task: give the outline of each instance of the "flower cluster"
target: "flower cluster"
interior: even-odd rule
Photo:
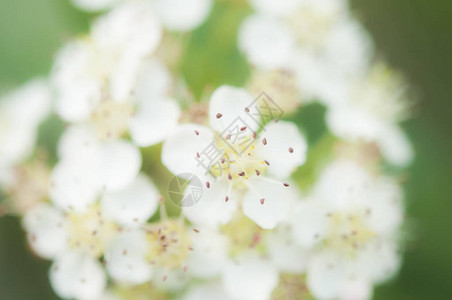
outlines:
[[[106,11],[93,22],[90,32],[70,42],[59,51],[48,79],[35,80],[7,95],[0,105],[0,185],[9,202],[2,203],[2,211],[19,215],[33,253],[52,262],[48,280],[61,299],[97,300],[106,299],[225,299],[242,300],[289,299],[370,299],[374,286],[394,275],[400,266],[401,228],[404,219],[403,196],[398,173],[388,171],[387,164],[398,170],[413,161],[413,151],[399,124],[409,113],[402,77],[374,58],[370,38],[351,13],[345,0],[248,0],[253,12],[244,19],[239,28],[237,46],[249,63],[250,75],[245,86],[220,85],[197,103],[187,85],[169,48],[185,46],[175,35],[185,34],[203,24],[215,4],[209,0],[72,0],[77,6],[89,11]],[[309,124],[301,126],[296,113],[318,102],[326,108],[324,137],[309,139]],[[65,123],[55,149],[40,142],[41,124],[50,114]],[[167,189],[172,176],[181,184],[180,194]]]

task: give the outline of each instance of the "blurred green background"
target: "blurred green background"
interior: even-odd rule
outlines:
[[[408,171],[409,179],[406,185],[410,234],[408,238],[404,264],[399,276],[376,290],[375,299],[450,299],[452,294],[452,185],[452,63],[452,0],[353,0],[353,5],[357,15],[373,36],[380,56],[387,60],[390,65],[404,73],[417,97],[418,101],[413,118],[403,125],[414,143],[417,156],[416,161]],[[16,86],[37,75],[45,75],[49,70],[55,52],[65,41],[78,34],[87,30],[91,16],[72,8],[68,0],[0,0],[0,91]],[[48,264],[32,256],[27,250],[24,236],[15,217],[0,218],[0,300],[56,299],[48,285],[47,274]],[[245,77],[243,62],[234,49],[222,49],[217,56],[206,57],[201,51],[214,40],[221,42],[216,36],[226,34],[226,40],[235,38],[234,33],[228,35],[234,27],[225,33],[221,31],[224,15],[233,14],[241,18],[245,12],[238,7],[237,1],[222,1],[212,15],[211,21],[218,25],[217,29],[207,30],[204,26],[191,36],[189,49],[186,54],[195,61],[184,60],[182,66],[191,85],[201,91],[203,80],[214,86],[220,83],[241,84],[245,78],[237,77],[232,70]],[[214,59],[223,61],[212,74],[203,72]]]

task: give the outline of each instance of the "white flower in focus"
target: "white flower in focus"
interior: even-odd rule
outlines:
[[[394,182],[386,178],[374,178],[366,171],[354,163],[347,161],[337,161],[326,168],[321,175],[314,189],[313,198],[299,203],[295,211],[292,222],[295,240],[303,247],[311,250],[311,256],[307,266],[307,284],[312,294],[320,299],[335,299],[345,295],[351,295],[357,286],[361,286],[364,297],[358,299],[366,299],[373,285],[388,278],[398,269],[399,261],[397,250],[396,238],[403,216],[401,204],[402,197],[400,189]]]
[[[6,184],[13,179],[11,177],[13,174],[11,168],[29,157],[33,152],[37,137],[38,126],[47,116],[50,110],[51,96],[50,90],[47,82],[42,79],[36,79],[3,96],[0,102],[0,182]]]
[[[158,17],[166,29],[172,31],[188,31],[194,29],[204,22],[210,13],[213,5],[212,0],[154,0],[153,4]]]
[[[210,127],[191,124],[183,124],[178,128],[165,140],[162,150],[162,162],[174,174],[190,173],[200,177],[205,186],[202,197],[195,206],[183,208],[184,213],[189,220],[195,224],[214,226],[227,223],[235,211],[237,206],[242,203],[244,213],[263,228],[273,228],[286,217],[291,201],[297,198],[296,194],[286,181],[293,171],[305,162],[307,146],[306,141],[294,124],[287,122],[271,122],[263,127],[259,138],[256,131],[259,125],[245,110],[254,100],[245,90],[222,85],[212,95],[209,109]],[[201,165],[203,152],[207,149],[216,153],[216,161]]]

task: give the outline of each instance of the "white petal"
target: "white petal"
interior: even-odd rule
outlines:
[[[350,280],[342,287],[339,298],[342,300],[362,300],[371,299],[372,297],[372,285],[368,282],[364,280],[356,279],[354,280]]]
[[[250,187],[244,197],[242,206],[244,214],[256,223],[256,224],[265,229],[272,229],[288,216],[289,209],[291,204],[298,199],[298,194],[293,186],[286,187],[282,184],[270,183],[259,177],[249,182]],[[260,204],[262,199],[264,199],[264,203]]]
[[[180,111],[179,107],[175,101],[171,99],[165,99],[155,100],[147,99],[143,101],[140,101],[138,109],[136,113],[130,121],[130,132],[133,140],[139,147],[146,147],[161,142],[176,127],[180,115]]]
[[[97,156],[100,148],[100,141],[94,133],[89,127],[79,126],[71,126],[65,130],[58,143],[58,154],[59,158],[63,160],[67,160],[76,161],[81,164],[85,164],[92,163],[92,159]]]
[[[187,261],[188,271],[196,277],[205,278],[211,278],[218,275],[223,268],[227,258],[228,243],[226,237],[220,234],[218,231],[209,229],[206,227],[198,228],[199,233],[193,233],[191,238],[193,247],[193,251],[190,252]]]
[[[100,76],[96,72],[98,66],[93,65],[93,48],[88,42],[78,41],[69,44],[60,51],[57,57],[56,62],[52,70],[52,75],[51,79],[56,91],[56,112],[63,120],[71,122],[83,120],[88,117],[92,109],[100,100],[103,83]]]
[[[333,299],[338,297],[341,289],[346,278],[341,266],[338,262],[338,258],[327,253],[319,253],[311,259],[307,272],[307,284],[310,291],[316,299]]]
[[[266,138],[267,142],[267,146],[259,143],[256,149],[256,155],[270,162],[270,165],[267,170],[270,175],[279,178],[288,178],[295,169],[300,166],[306,161],[307,143],[303,135],[300,133],[295,124],[288,122],[280,121],[277,124],[273,122],[265,126],[261,132],[261,136]],[[289,152],[290,148],[293,152]]]
[[[239,47],[247,56],[251,63],[262,68],[272,69],[286,66],[294,50],[294,46],[295,42],[294,35],[288,27],[278,19],[263,15],[254,15],[246,19],[241,26],[239,33]]]
[[[305,270],[308,258],[308,252],[295,243],[292,237],[292,233],[283,226],[280,226],[267,237],[265,242],[271,259],[274,265],[282,272],[298,274]]]
[[[142,162],[141,155],[138,149],[129,143],[124,141],[110,141],[105,143],[102,147],[98,161],[97,169],[100,183],[109,191],[117,191],[122,189],[131,184],[139,172]]]
[[[370,141],[376,141],[379,136],[380,136],[382,128],[382,123],[373,115],[357,107],[349,106],[339,106],[329,110],[326,116],[326,120],[329,128],[335,135],[346,140],[354,142],[359,140]]]
[[[328,221],[327,212],[320,204],[318,200],[314,199],[310,199],[303,202],[298,203],[292,221],[292,227],[295,240],[298,244],[306,248],[312,247],[312,246],[323,238],[327,232]]]
[[[114,192],[106,192],[103,196],[101,202],[101,209],[104,216],[124,226],[135,227],[139,226],[147,221],[155,212],[158,206],[158,191],[146,176],[142,175],[138,175],[132,184],[121,190]]]
[[[362,205],[365,201],[367,199],[372,180],[369,173],[365,169],[354,162],[345,160],[338,160],[325,167],[318,179],[314,189],[316,197],[332,209],[350,208],[350,205],[358,204]]]
[[[161,29],[159,23],[155,17],[150,3],[146,1],[131,1],[119,6],[108,14],[97,20],[92,29],[92,38],[95,43],[106,49],[113,49],[122,50],[128,53],[135,53],[138,57],[150,54],[155,50],[159,43],[161,38]]]
[[[216,182],[210,182],[210,188],[204,188],[201,198],[195,205],[187,207],[183,207],[183,213],[191,223],[214,227],[229,222],[237,208],[237,199],[235,195],[236,194],[228,193],[229,182],[225,180],[220,180]],[[229,199],[226,203],[225,198],[227,195]]]
[[[403,196],[401,188],[397,183],[389,179],[383,179],[375,186],[375,190],[370,193],[366,205],[370,212],[366,219],[367,224],[375,233],[387,236],[396,231],[402,223],[404,214],[403,207]]]
[[[41,203],[43,204],[38,204],[28,211],[26,213],[22,222],[23,226],[27,232],[28,241],[34,251],[40,256],[49,259],[54,257],[63,252],[66,248],[67,235],[65,229],[65,220],[62,214],[55,208],[47,204]]]
[[[91,173],[87,166],[62,160],[56,165],[52,171],[51,178],[51,184],[49,194],[52,201],[56,206],[64,210],[70,210],[83,211],[96,200],[99,194],[101,187]]]
[[[252,257],[245,257],[238,262],[230,261],[226,267],[223,274],[223,286],[229,295],[238,300],[261,300],[270,299],[271,293],[278,283],[278,272],[268,262]]]
[[[136,284],[140,284],[150,280],[152,273],[152,269],[150,263],[146,260],[146,256],[150,249],[144,232],[140,230],[135,230],[137,231],[126,232],[119,235],[112,242],[105,254],[106,264],[109,275],[115,280],[123,283]]]
[[[49,112],[51,98],[49,86],[45,80],[40,79],[36,79],[27,83],[23,86],[5,95],[0,101],[0,160],[5,164],[14,164],[27,158],[32,152],[36,140],[39,123],[46,117]]]
[[[155,8],[159,17],[167,30],[184,31],[193,29],[201,24],[207,17],[210,12],[212,5],[212,0],[156,0],[154,2]]]
[[[239,117],[245,122],[246,122],[248,127],[253,130],[257,130],[258,126],[246,113],[245,110],[254,100],[252,96],[244,89],[223,85],[215,90],[211,97],[209,105],[209,111],[210,127],[218,132],[222,132]],[[222,116],[219,120],[216,116],[219,112]]]
[[[163,143],[162,152],[162,162],[170,172],[176,175],[184,173],[197,174],[203,174],[206,172],[196,159],[196,152],[200,153],[212,143],[214,142],[214,133],[209,128],[194,124],[184,124],[176,128]],[[198,135],[194,132],[196,131],[200,134]]]
[[[103,268],[99,261],[89,256],[76,252],[69,252],[58,258],[53,264],[50,270],[50,281],[54,290],[60,297],[70,299],[96,299],[101,296],[106,285],[106,277]]]
[[[385,159],[391,163],[397,166],[405,166],[409,164],[413,161],[414,156],[414,152],[411,144],[409,140],[402,130],[398,126],[394,125],[392,126],[388,125],[382,130],[381,135],[379,139],[379,146],[382,153]]]
[[[142,64],[139,73],[138,80],[136,85],[135,92],[136,97],[142,101],[149,101],[155,97],[160,98],[167,95],[170,89],[172,82],[171,74],[167,67],[161,62],[158,60],[154,59],[152,60],[148,60]]]

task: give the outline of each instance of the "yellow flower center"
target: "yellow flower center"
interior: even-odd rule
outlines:
[[[95,257],[100,257],[104,251],[109,241],[114,237],[117,232],[118,228],[116,224],[103,218],[102,217],[99,210],[98,205],[93,205],[89,210],[83,213],[71,212],[66,215],[68,223],[68,241],[70,246],[90,253]]]
[[[222,226],[221,231],[231,242],[230,250],[229,254],[234,257],[250,249],[253,249],[259,252],[264,252],[263,244],[261,242],[263,237],[261,236],[266,232],[262,229],[251,220],[241,213],[237,213],[233,219],[226,225]]]
[[[146,228],[147,236],[148,240],[151,244],[150,251],[147,256],[147,260],[153,264],[169,269],[173,269],[182,266],[187,258],[190,250],[192,250],[191,245],[191,241],[187,233],[187,231],[182,221],[172,219],[168,219],[152,225]]]
[[[91,118],[95,128],[98,135],[101,139],[113,138],[113,139],[121,137],[128,129],[128,124],[130,119],[134,112],[134,108],[129,102],[119,103],[112,100],[104,100],[99,103],[96,107],[92,113]]]
[[[363,220],[366,214],[371,213],[368,211],[363,212],[359,212],[344,214],[337,213],[329,215],[330,221],[330,229],[327,235],[326,242],[329,248],[335,249],[345,255],[349,256],[353,256],[365,245],[376,237],[375,233],[367,227]]]

